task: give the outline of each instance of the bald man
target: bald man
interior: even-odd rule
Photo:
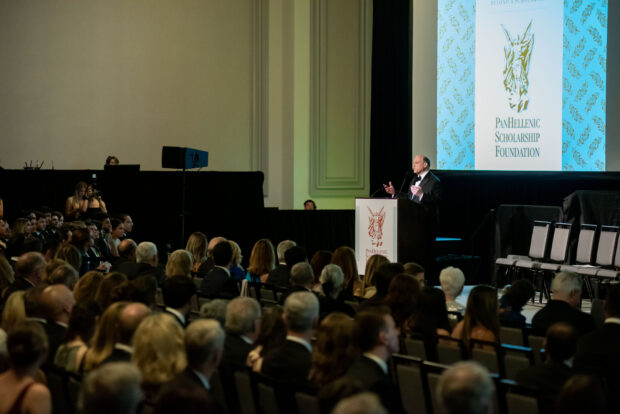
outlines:
[[[48,337],[49,347],[48,362],[53,361],[57,350],[64,340],[72,310],[75,304],[73,293],[68,287],[62,284],[56,284],[46,287],[43,291],[40,299],[46,315],[47,322],[43,325]]]
[[[111,272],[119,272],[124,273],[131,281],[137,277],[138,270],[140,266],[136,263],[136,256],[137,246],[135,241],[129,238],[128,238],[121,241],[118,247],[119,257],[115,258],[110,269]]]
[[[133,351],[131,344],[133,334],[139,325],[145,317],[151,314],[151,310],[145,305],[141,303],[130,303],[123,308],[118,316],[119,342],[115,343],[113,351],[102,363],[115,362],[130,362]]]

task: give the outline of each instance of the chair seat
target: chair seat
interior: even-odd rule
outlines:
[[[595,276],[598,278],[605,278],[616,279],[620,275],[620,271],[618,271],[610,269],[599,269]]]
[[[580,270],[583,269],[582,267],[574,265],[563,265],[558,269],[561,271],[566,271],[576,273],[580,273]]]
[[[518,260],[515,264],[516,267],[530,269],[536,269],[540,268],[541,263],[539,262],[532,261],[528,260]]]
[[[511,267],[515,265],[516,261],[516,260],[508,258],[498,258],[495,263],[497,264],[495,265],[507,266]]]
[[[542,270],[544,270],[556,272],[560,269],[561,266],[559,264],[549,263],[541,263],[540,268]]]

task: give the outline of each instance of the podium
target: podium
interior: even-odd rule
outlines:
[[[407,199],[363,198],[357,198],[355,212],[355,250],[359,274],[365,274],[366,259],[375,254],[385,255],[391,262],[397,261],[401,263],[415,262],[427,268],[431,263],[434,234],[434,218],[429,217],[422,206]]]

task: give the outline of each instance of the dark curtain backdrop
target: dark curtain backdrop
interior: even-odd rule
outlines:
[[[371,105],[370,173],[371,193],[379,188],[390,179],[398,189],[405,175],[406,170],[411,167],[412,147],[411,108],[411,71],[410,0],[375,0],[373,6],[372,82]],[[385,195],[382,190],[376,195]]]

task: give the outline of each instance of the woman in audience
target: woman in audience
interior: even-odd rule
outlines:
[[[325,297],[320,306],[320,318],[322,319],[333,312],[340,312],[352,317],[356,316],[353,308],[344,302],[341,293],[343,287],[344,275],[339,266],[334,264],[329,264],[324,267],[320,276],[320,280]]]
[[[313,270],[313,277],[314,275],[312,291],[319,293],[322,292],[321,284],[319,279],[321,274],[324,267],[330,263],[333,255],[331,251],[325,250],[318,250],[313,256],[310,261],[310,264]]]
[[[187,363],[186,359],[184,341],[184,332],[180,325],[170,314],[160,313],[148,316],[142,321],[135,332],[132,340],[134,351],[132,355],[132,361],[142,373],[142,384],[146,405],[152,405],[162,385],[171,380],[186,367]]]
[[[65,215],[67,221],[76,220],[81,217],[81,215],[87,211],[88,205],[88,201],[86,196],[87,186],[88,185],[84,182],[81,181],[76,184],[73,195],[67,198],[66,202]]]
[[[0,375],[0,413],[5,414],[23,413],[36,414],[50,414],[52,410],[50,392],[46,386],[35,381],[39,368],[46,358],[48,350],[48,343],[46,335],[41,325],[33,322],[22,322],[8,335],[7,345],[11,369]]]
[[[463,315],[465,308],[460,303],[456,302],[456,298],[460,295],[464,287],[465,279],[463,272],[459,269],[454,267],[446,267],[440,273],[440,284],[446,298],[446,307],[449,312],[457,312]]]
[[[255,347],[248,355],[246,365],[256,372],[260,372],[262,367],[263,357],[266,353],[283,345],[286,339],[286,335],[287,331],[283,319],[283,308],[279,306],[267,307],[263,309],[263,315],[260,322],[259,332],[257,337],[254,342]]]
[[[340,266],[344,274],[344,282],[343,295],[345,299],[352,299],[354,295],[359,296],[361,292],[361,279],[360,279],[354,250],[347,246],[343,246],[336,249],[333,254],[331,263]]]
[[[45,269],[45,275],[43,279],[43,282],[49,284],[47,281],[49,277],[54,271],[57,268],[62,265],[67,263],[63,260],[54,258],[50,258],[52,259],[46,261],[47,263]],[[55,253],[54,256],[55,258]]]
[[[437,361],[436,346],[438,340],[437,335],[450,336],[450,324],[446,307],[445,297],[442,290],[432,287],[427,287],[422,290],[419,300],[418,312],[415,314],[411,328],[411,333],[415,335],[420,335],[424,339],[427,358],[432,361]]]
[[[320,323],[316,336],[317,338],[312,355],[312,367],[310,373],[310,380],[319,389],[334,380],[343,376],[349,368],[357,359],[359,355],[359,350],[357,346],[357,339],[356,326],[354,320],[346,314],[336,312],[329,315]]]
[[[32,239],[33,226],[28,218],[18,218],[13,225],[12,234],[7,243],[7,257],[19,256],[22,251],[22,246],[26,240]]]
[[[269,274],[269,272],[275,268],[276,260],[274,247],[269,239],[260,239],[254,244],[249,261],[247,280],[253,283],[265,283]]]
[[[370,298],[376,294],[376,290],[374,280],[373,278],[374,274],[379,267],[384,264],[389,263],[389,260],[383,255],[376,254],[369,257],[366,263],[365,274],[363,279],[362,290],[362,296],[365,298]]]
[[[229,243],[231,246],[233,254],[232,261],[231,259],[232,264],[230,268],[230,274],[232,279],[236,281],[241,281],[245,279],[246,273],[242,266],[241,267],[241,262],[243,258],[241,250],[239,246],[235,241],[229,240]]]
[[[410,332],[410,325],[415,314],[418,310],[418,305],[421,288],[419,282],[410,274],[402,273],[393,277],[388,289],[388,294],[386,298],[386,303],[389,307],[397,328],[399,328],[402,336]]]
[[[111,227],[111,232],[106,235],[107,242],[112,256],[119,257],[118,248],[121,241],[120,239],[124,236],[125,232],[124,227],[124,223],[120,220],[116,218],[110,219]]]
[[[78,303],[73,307],[64,343],[59,346],[54,359],[54,365],[61,367],[66,371],[77,372],[80,366],[94,332],[98,313],[98,307],[93,303]]]
[[[166,277],[169,278],[175,276],[185,276],[191,278],[193,266],[193,261],[192,254],[188,250],[178,249],[171,253],[168,259],[165,270]]]
[[[26,319],[26,315],[24,303],[24,297],[25,291],[14,291],[8,298],[4,306],[2,313],[2,321],[1,328],[8,334],[20,323]]]
[[[0,254],[0,299],[3,299],[8,288],[15,280],[14,273],[13,269],[3,254]]]
[[[500,323],[505,326],[520,327],[524,327],[526,323],[526,317],[521,313],[522,309],[535,294],[535,289],[532,283],[524,278],[516,281],[508,288],[500,299],[499,312]]]
[[[110,305],[103,313],[101,317],[98,321],[91,342],[91,347],[86,350],[83,359],[83,371],[90,371],[98,367],[112,352],[116,343],[120,337],[118,322],[121,311],[127,306],[128,302],[117,302]],[[77,370],[82,371],[82,369]]]
[[[99,287],[104,278],[103,272],[95,271],[89,271],[80,278],[74,287],[73,291],[76,303],[80,303],[84,302],[86,303],[95,301],[95,297]]]
[[[471,345],[470,340],[482,340],[492,342],[498,341],[499,337],[499,326],[498,307],[497,290],[492,287],[484,285],[480,285],[473,288],[470,293],[468,299],[464,319],[457,324],[453,330],[452,337],[463,340],[463,342],[468,349],[471,349]]]
[[[74,245],[70,244],[63,244],[58,250],[55,256],[55,259],[63,260],[64,261],[75,269],[77,270],[81,269],[82,263],[82,254]]]
[[[86,193],[87,201],[87,207],[86,216],[92,218],[96,217],[98,213],[108,213],[105,202],[102,200],[100,192],[97,190],[95,190],[93,184],[88,184]]]
[[[185,250],[189,251],[192,256],[193,262],[193,272],[198,272],[201,264],[207,260],[207,253],[208,241],[207,237],[204,233],[200,232],[193,232],[188,239]]]
[[[117,296],[116,290],[123,287],[128,280],[124,274],[119,272],[112,272],[105,276],[98,287],[95,295],[94,300],[98,305],[102,313],[113,303],[114,303]]]

